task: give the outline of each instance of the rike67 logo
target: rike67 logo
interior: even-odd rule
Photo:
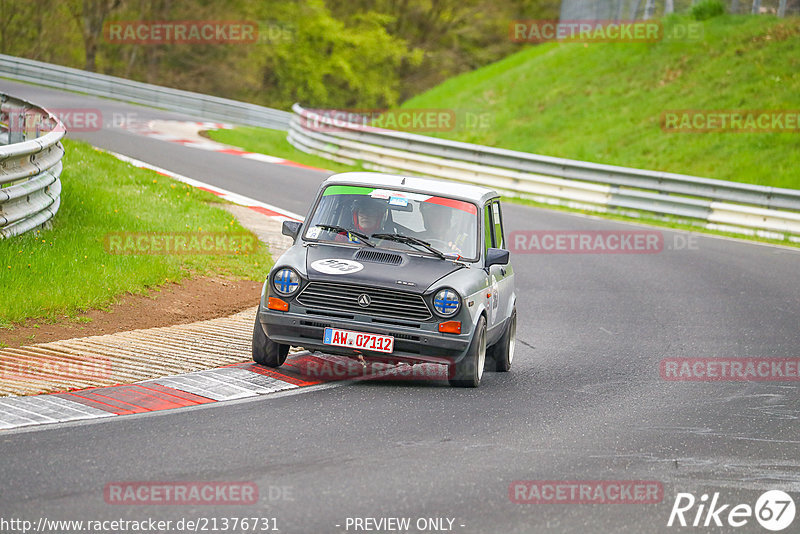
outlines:
[[[753,517],[763,528],[774,532],[783,531],[793,523],[796,512],[795,502],[789,494],[779,490],[770,490],[759,496],[754,506],[744,503],[734,505],[719,502],[719,493],[715,491],[709,503],[709,494],[703,494],[698,500],[692,493],[678,493],[670,514],[667,526],[718,527],[726,526],[736,528],[744,526],[752,523]]]

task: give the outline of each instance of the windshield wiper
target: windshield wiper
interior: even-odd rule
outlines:
[[[342,233],[346,233],[348,236],[353,235],[357,237],[361,242],[370,247],[375,247],[375,245],[370,242],[370,238],[366,234],[337,225],[318,224],[314,226],[327,230]]]
[[[371,236],[372,238],[376,238],[394,241],[406,244],[415,245],[426,249],[441,259],[448,259],[444,253],[433,247],[427,242],[414,237],[396,233],[376,233]]]

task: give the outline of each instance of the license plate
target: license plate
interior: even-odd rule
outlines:
[[[331,328],[325,328],[324,334],[323,343],[327,345],[341,346],[356,349],[388,353],[393,353],[393,348],[394,338],[390,336],[335,329]]]

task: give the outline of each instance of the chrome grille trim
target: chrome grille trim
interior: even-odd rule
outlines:
[[[400,291],[359,285],[334,282],[310,282],[301,291],[295,300],[304,307],[322,309],[333,311],[355,313],[376,317],[399,319],[411,321],[424,321],[432,318],[433,316],[427,304],[421,295]],[[360,294],[368,294],[372,300],[371,305],[362,308],[357,301]]]

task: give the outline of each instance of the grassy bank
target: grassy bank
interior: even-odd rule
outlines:
[[[404,109],[445,109],[455,111],[456,127],[442,132],[424,132],[429,135],[559,157],[780,187],[800,188],[800,133],[668,133],[662,127],[662,114],[674,110],[800,110],[800,18],[778,19],[767,16],[747,17],[720,16],[700,23],[679,15],[664,21],[667,31],[691,24],[702,24],[702,40],[668,40],[656,43],[552,43],[529,47],[497,63],[454,78],[404,103]],[[338,170],[350,169],[300,152],[285,141],[285,132],[252,128],[212,132],[213,139],[263,153]],[[642,217],[603,216],[667,227],[699,230],[691,225],[642,213]],[[737,234],[703,230],[707,233],[744,237]],[[791,243],[755,238],[747,238],[774,243]],[[473,128],[465,122],[471,116]]]
[[[247,235],[249,244],[256,240],[229,213],[214,205],[220,201],[215,196],[147,170],[135,168],[93,148],[85,143],[67,140],[62,177],[62,204],[51,228],[0,241],[0,326],[7,327],[26,318],[53,320],[110,304],[123,293],[140,293],[168,282],[196,276],[217,276],[262,280],[272,262],[265,246],[258,244],[252,253],[237,253],[235,244],[224,249],[230,254],[111,254],[108,249],[112,242],[106,237],[119,232],[152,233],[220,232]]]
[[[792,110],[800,114],[800,18],[778,19],[767,17],[720,16],[700,23],[677,15],[664,22],[667,29],[701,23],[703,39],[649,43],[551,43],[529,47],[497,63],[454,78],[402,104],[405,109],[452,109],[456,118],[455,128],[426,134],[480,144],[573,159],[787,188],[800,188],[800,131],[776,133],[725,133],[667,132],[661,127],[665,112],[684,110]],[[255,128],[240,128],[209,133],[212,139],[259,152],[337,171],[352,168],[295,150],[285,139],[285,132]]]
[[[444,108],[486,114],[487,126],[433,134],[464,141],[560,157],[780,187],[800,188],[800,133],[667,133],[661,128],[662,113],[673,110],[791,110],[800,111],[800,18],[778,19],[767,16],[722,16],[703,22],[703,39],[695,41],[667,41],[655,43],[553,43],[529,47],[499,62],[452,79],[404,103],[404,108]],[[667,21],[667,28],[695,22],[675,16]]]

